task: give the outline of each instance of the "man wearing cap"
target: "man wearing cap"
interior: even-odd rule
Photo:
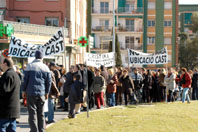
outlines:
[[[24,72],[24,81],[22,85],[23,91],[23,98],[27,98],[28,109],[29,119],[28,118],[30,128],[30,132],[44,132],[44,126],[45,122],[44,117],[44,104],[46,99],[48,99],[48,95],[50,90],[52,81],[51,76],[50,70],[49,69],[42,61],[42,56],[43,58],[42,52],[38,51],[36,51],[35,54],[35,60],[31,63],[27,65],[27,67]]]

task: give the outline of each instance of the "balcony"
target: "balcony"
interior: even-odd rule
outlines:
[[[119,14],[132,14],[143,15],[143,8],[139,8],[125,7],[120,7],[115,11]]]
[[[4,26],[5,25],[9,24],[13,25],[14,29],[14,33],[23,34],[35,35],[44,36],[48,36],[50,37],[54,35],[57,31],[61,29],[61,27],[56,27],[41,25],[31,24],[23,23],[8,21],[3,21]],[[64,34],[67,39],[68,37],[68,29],[66,28],[64,28]]]
[[[93,8],[92,6],[92,14],[113,14],[113,11],[109,10],[109,8],[107,7],[103,8],[105,7],[97,7]],[[96,8],[98,9],[95,9]]]
[[[92,27],[92,31],[95,32],[111,32],[111,28],[110,30],[109,26],[94,26],[96,27]]]
[[[100,49],[107,50],[109,49],[109,44],[100,44]]]
[[[135,29],[135,27],[133,26],[118,26],[118,32],[143,32],[142,28]]]
[[[143,44],[141,43],[124,43],[120,42],[120,46],[121,50],[133,49],[134,50],[141,50],[141,52],[143,48]]]

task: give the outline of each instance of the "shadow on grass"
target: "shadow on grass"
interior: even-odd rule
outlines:
[[[133,105],[129,105],[131,106],[125,106],[128,108],[137,108],[137,106]]]

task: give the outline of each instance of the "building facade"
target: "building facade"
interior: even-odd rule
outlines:
[[[128,64],[127,50],[125,49],[129,48],[138,50],[142,51],[143,39],[143,7],[142,0],[115,0],[115,17],[116,33],[118,37],[118,42],[119,40],[122,56],[122,61],[124,65]],[[107,52],[108,50],[109,45],[109,41],[105,39],[108,37],[111,37],[112,33],[113,21],[113,0],[106,0],[108,1],[100,0],[92,0],[92,15],[91,13],[92,20],[92,24],[91,28],[93,37],[94,36],[95,40],[94,49],[93,47],[92,52]]]
[[[169,61],[168,66],[177,66],[177,47],[178,13],[178,0],[115,0],[116,14],[115,18],[116,20],[115,24],[116,28],[116,33],[118,36],[118,40],[120,44],[122,60],[124,67],[128,64],[127,48],[133,49],[141,51],[148,53],[153,53],[163,48],[163,47],[167,47],[169,55]],[[113,20],[113,0],[92,0],[92,12],[91,16],[92,20],[92,35],[95,39],[94,49],[93,47],[92,52],[107,52],[107,50],[110,42],[106,41],[106,36],[111,36],[112,32]],[[155,66],[147,66],[150,67],[157,67]]]
[[[177,44],[178,30],[178,0],[144,0],[144,44],[143,48],[144,52],[152,53],[161,49],[164,47],[168,47],[167,48],[169,56],[168,62],[169,60],[168,66],[176,67],[178,63],[178,48]]]
[[[179,12],[180,20],[179,29],[180,27],[180,32],[186,32],[190,35],[193,35],[191,30],[188,28],[192,26],[192,20],[191,18],[193,13],[198,13],[198,5],[179,5]]]
[[[7,21],[11,21],[20,23],[22,24],[20,25],[25,25],[27,28],[26,30],[28,31],[28,24],[34,24],[38,25],[49,26],[50,28],[57,27],[61,27],[69,29],[68,30],[67,34],[68,33],[66,47],[67,56],[66,59],[69,65],[73,65],[77,63],[83,63],[84,61],[84,55],[81,55],[85,53],[85,48],[81,48],[74,43],[80,36],[86,36],[86,0],[41,0],[0,0],[2,6],[3,4],[5,8],[0,7],[0,11],[4,9],[4,14],[3,19]],[[31,40],[31,38],[27,38],[31,41],[35,41],[36,40]],[[49,32],[51,31],[47,30],[43,32]],[[56,33],[55,31],[54,34]]]

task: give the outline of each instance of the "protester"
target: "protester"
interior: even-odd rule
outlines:
[[[173,101],[171,102],[175,101],[175,99],[173,95],[174,92],[176,87],[176,81],[175,83],[176,76],[172,68],[169,68],[168,70],[168,74],[166,76],[164,80],[165,80],[165,83],[168,95],[168,102],[170,102]]]
[[[148,68],[145,75],[145,76],[143,80],[143,101],[149,103],[151,102],[152,96],[151,89],[152,91],[152,77],[151,72]]]
[[[49,92],[51,87],[52,80],[51,77],[51,73],[49,69],[42,61],[42,56],[43,58],[42,52],[38,51],[36,51],[35,54],[35,59],[32,63],[28,64],[26,70],[25,68],[24,81],[22,85],[23,89],[23,98],[26,98],[27,96],[28,110],[28,118],[30,129],[31,132],[44,132],[45,119],[44,118],[44,104],[46,99],[48,99]]]
[[[58,108],[63,109],[64,109],[64,101],[65,103],[64,99],[64,95],[63,86],[65,85],[63,85],[65,82],[65,78],[66,74],[65,76],[66,72],[65,68],[61,65],[60,66],[60,71],[61,77],[59,81],[58,86],[60,93],[59,99],[60,107]]]
[[[192,79],[192,89],[193,87],[192,96],[193,101],[194,100],[198,100],[198,69],[196,68],[195,67],[194,72]]]
[[[115,98],[116,88],[116,84],[113,79],[111,80],[110,80],[109,84],[107,86],[108,102],[110,104],[108,104],[110,107],[115,106]]]
[[[94,77],[93,88],[93,93],[94,91],[96,101],[97,109],[100,109],[102,104],[103,107],[104,105],[104,94],[103,90],[104,90],[106,86],[105,85],[105,81],[104,77],[100,75],[100,70],[97,69],[95,72],[96,76]]]
[[[76,104],[77,104],[81,103],[83,98],[82,97],[81,91],[82,92],[84,88],[84,87],[83,83],[78,80],[80,80],[80,76],[79,74],[75,74],[74,77],[74,82],[71,87],[69,94],[69,98],[68,101],[69,99],[70,108],[68,118],[75,118],[75,112],[76,114],[75,109]]]
[[[143,78],[141,74],[140,75],[137,68],[134,68],[132,73],[131,74],[132,79],[133,79],[135,90],[134,89],[135,94],[137,97],[138,102],[141,103],[142,101],[142,86]]]
[[[124,93],[124,95],[125,105],[127,106],[131,99],[131,104],[133,100],[132,98],[134,97],[132,96],[134,89],[134,84],[132,79],[131,78],[130,76],[129,78],[128,71],[126,69],[124,70],[123,71],[122,75],[119,80],[122,84],[122,98]]]
[[[63,92],[64,90],[64,99],[66,99],[69,95],[69,91],[70,93],[71,86],[73,83],[73,69],[72,65],[69,69],[69,71],[66,75],[66,76],[65,80],[66,78],[64,85]],[[64,111],[68,111],[68,102],[65,102],[64,105]]]
[[[54,117],[54,112],[55,102],[54,102],[56,98],[58,98],[60,95],[60,93],[56,85],[55,75],[54,75],[53,71],[55,68],[55,64],[54,62],[50,62],[49,68],[51,72],[52,81],[51,88],[49,93],[48,104],[48,112],[47,114],[48,118],[48,122],[47,122],[48,124],[53,123],[55,122]]]
[[[122,69],[120,66],[118,69],[117,67],[117,71],[116,75],[118,79],[117,87],[116,90],[117,88],[116,93],[115,97],[116,95],[116,105],[122,105],[123,101],[122,94],[123,89],[122,91],[122,84],[119,80],[122,74]]]
[[[152,77],[152,96],[153,102],[160,102],[160,98],[159,95],[160,91],[159,86],[159,72],[154,72],[153,70]]]
[[[176,79],[176,80],[181,82],[182,84],[183,89],[182,98],[182,103],[184,103],[187,98],[187,102],[190,103],[190,98],[188,92],[191,87],[192,80],[191,77],[187,71],[186,68],[182,68],[181,70],[182,74],[181,77]]]
[[[88,94],[89,102],[89,107],[90,109],[94,107],[95,102],[93,92],[91,89],[92,89],[94,78],[94,74],[90,68],[88,66],[87,71],[88,78],[87,76],[88,80],[88,92],[87,90]]]
[[[19,77],[13,68],[13,62],[11,58],[3,58],[1,55],[0,60],[0,69],[5,73],[1,76],[0,81],[0,122],[0,131],[3,132],[16,132],[16,119],[20,117],[20,104],[19,97],[20,85],[20,81]]]
[[[160,91],[159,95],[160,97],[160,101],[163,102],[167,99],[166,94],[167,96],[166,90],[166,86],[164,82],[164,79],[166,75],[166,73],[165,69],[162,69],[158,71],[160,72],[159,76],[159,85]]]
[[[80,74],[80,78],[79,81],[82,82],[83,82],[83,80],[81,72],[80,65],[76,64],[74,67],[74,75],[78,74],[79,76]],[[79,114],[81,111],[80,112],[81,104],[83,101],[80,103],[75,105],[75,108],[76,114]],[[82,94],[81,92],[80,94]]]

